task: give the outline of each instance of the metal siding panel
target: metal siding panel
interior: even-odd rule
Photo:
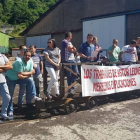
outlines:
[[[26,46],[29,47],[30,45],[34,45],[38,48],[44,48],[48,45],[47,44],[48,39],[52,36],[50,35],[44,35],[42,36],[38,36],[30,37],[26,37]]]
[[[86,40],[86,37],[88,33],[92,33],[95,36],[97,36],[99,43],[100,46],[104,49],[108,49],[108,47],[112,45],[112,40],[115,38],[119,40],[118,46],[121,48],[125,45],[125,31],[126,33],[125,24],[125,16],[123,16],[125,15],[121,16],[106,18],[100,19],[88,21],[84,21],[83,24],[83,42],[87,41]]]
[[[48,44],[47,43],[49,38],[51,38],[51,35],[43,35],[45,36],[41,36],[40,41],[40,48],[46,48]]]

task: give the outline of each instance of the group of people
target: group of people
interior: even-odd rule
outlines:
[[[43,69],[43,59],[40,55],[36,53],[36,45],[31,45],[28,49],[24,44],[19,46],[20,53],[13,64],[11,64],[6,56],[0,53],[0,94],[3,100],[2,104],[1,115],[0,119],[9,120],[14,119],[13,114],[13,105],[12,100],[16,84],[20,85],[19,86],[18,106],[21,108],[23,103],[24,98],[24,94],[26,91],[26,104],[30,106],[34,102],[37,100],[41,100],[40,95],[40,87],[42,79]],[[89,62],[96,62],[102,59],[106,59],[107,57],[101,55],[102,49],[98,44],[98,38],[89,33],[87,36],[87,41],[80,46],[79,51],[73,45],[71,41],[72,39],[72,32],[65,32],[65,39],[62,41],[61,50],[56,45],[55,39],[48,39],[48,45],[43,53],[45,57],[45,68],[51,78],[48,84],[47,89],[45,93],[47,99],[50,100],[52,99],[51,89],[54,84],[55,94],[58,97],[60,93],[59,90],[59,86],[58,79],[60,71],[60,63],[75,63],[80,62],[84,63]],[[112,62],[118,62],[119,60],[127,62],[136,62],[140,56],[140,38],[137,38],[137,41],[133,40],[131,41],[130,45],[124,46],[121,51],[117,45],[119,40],[115,39],[114,38],[112,46],[108,48],[109,60]],[[71,71],[66,71],[67,80],[68,86],[77,80],[75,75],[70,72]],[[77,65],[69,65],[67,66],[76,73],[80,73],[80,68],[79,71]],[[68,92],[69,95],[74,94],[75,91],[73,86]],[[137,56],[137,52],[139,53]]]
[[[25,45],[20,45],[22,46],[19,46],[20,53],[13,64],[11,64],[5,55],[1,54],[0,55],[0,96],[1,94],[3,100],[2,105],[0,120],[10,120],[14,119],[13,114],[13,105],[12,100],[16,84],[19,84],[19,91],[18,104],[19,108],[22,107],[24,96],[25,90],[26,92],[26,104],[30,106],[33,103],[37,100],[41,100],[41,98],[39,98],[39,94],[40,90],[39,89],[43,71],[43,61],[40,55],[36,54],[36,46],[31,45],[27,51],[27,49]]]
[[[118,41],[119,40],[115,39],[113,41],[112,47],[111,45],[108,49],[109,58],[110,62],[120,62],[118,61],[127,62],[135,62],[139,60],[140,60],[140,37],[136,37],[138,38],[136,40],[132,40],[129,45],[123,46],[121,50],[120,47],[116,46],[118,45]]]

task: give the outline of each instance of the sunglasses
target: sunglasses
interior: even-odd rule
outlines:
[[[26,51],[28,49],[23,49],[21,50]]]
[[[48,42],[48,44],[51,43],[53,42]]]

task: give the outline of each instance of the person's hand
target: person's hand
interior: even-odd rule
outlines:
[[[114,49],[117,45],[115,44],[113,44]]]
[[[60,67],[59,64],[57,64],[55,65],[57,70],[61,68]]]
[[[101,52],[99,51],[103,48],[100,47],[94,51],[99,52]]]
[[[37,64],[33,63],[33,68],[36,68],[37,66]]]
[[[89,61],[93,58],[91,57],[87,57],[87,61],[88,59]]]
[[[34,69],[31,71],[31,75],[34,74],[35,74],[35,70]]]
[[[73,48],[74,52],[77,52],[77,50],[74,46]]]

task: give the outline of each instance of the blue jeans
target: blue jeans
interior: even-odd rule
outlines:
[[[24,99],[24,95],[26,88],[26,84],[23,84],[19,85],[19,91],[18,102],[18,106],[22,106]]]
[[[26,85],[26,94],[27,104],[31,104],[31,100],[35,97],[33,96],[36,96],[36,92],[33,80],[32,78],[25,79],[11,80],[7,77],[6,76],[7,81],[8,89],[9,87],[9,92],[11,96],[11,98],[8,109],[8,113],[13,113],[13,106],[12,99],[14,92],[16,84],[23,85],[27,84]]]
[[[0,83],[0,94],[2,98],[3,102],[2,103],[1,116],[2,117],[7,117],[7,110],[9,103],[9,102],[11,98],[9,94],[9,92],[8,87],[6,82],[2,83]]]
[[[77,77],[69,71],[67,69],[66,72],[67,76],[67,80],[68,86],[69,86],[77,80]],[[77,65],[70,65],[66,66],[68,67],[74,71],[75,73],[79,73],[78,70],[78,69]],[[66,61],[66,63],[76,63],[76,61],[74,60],[70,60]],[[73,86],[70,90],[70,91],[73,90],[74,90],[74,88]]]

